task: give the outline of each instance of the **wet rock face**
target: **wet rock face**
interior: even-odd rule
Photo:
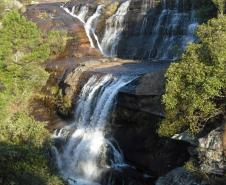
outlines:
[[[164,115],[163,108],[161,104],[161,98],[164,87],[164,70],[155,72],[144,75],[127,86],[121,89],[119,93],[111,127],[112,132],[124,154],[127,161],[131,164],[141,169],[149,171],[156,175],[161,175],[178,166],[182,165],[189,157],[187,150],[188,144],[185,142],[168,139],[164,138],[160,138],[156,132],[159,122]]]
[[[200,162],[201,163],[200,167],[202,171],[206,173],[213,174],[224,175],[226,172],[226,157],[224,154],[224,140],[223,142],[224,134],[224,124],[223,126],[216,129],[212,131],[206,136],[202,138],[199,139],[199,150],[198,150]]]
[[[61,7],[62,3],[49,3],[51,4],[46,4],[32,5],[28,6],[26,13],[25,11],[25,16],[29,19],[37,24],[39,28],[43,30],[43,31],[58,30],[63,30],[67,32],[69,40],[68,40],[66,48],[64,52],[60,54],[61,58],[65,57],[69,58],[70,57],[76,58],[80,61],[82,57],[90,58],[95,59],[93,58],[98,58],[102,57],[101,53],[96,49],[94,48],[90,48],[90,44],[84,28],[82,23],[80,21],[66,13]]]
[[[156,185],[209,185],[209,183],[208,183],[182,168],[176,168],[164,176],[159,178],[157,182],[156,181]]]
[[[218,177],[203,175],[205,176],[192,172],[188,171],[185,169],[181,167],[179,167],[169,172],[165,175],[161,177],[156,181],[155,185],[226,185],[226,178],[224,177],[220,178]]]
[[[196,16],[196,11],[201,6],[197,6],[198,3],[190,0],[164,0],[160,1],[154,0],[126,0],[114,1],[110,0],[106,1],[96,0],[86,0],[84,1],[72,0],[64,5],[65,10],[72,16],[76,17],[83,22],[92,44],[106,56],[115,56],[126,59],[135,59],[148,61],[155,60],[174,60],[179,57],[189,42],[194,42],[196,39],[194,35],[194,32],[198,24],[201,20]],[[210,0],[206,1],[201,3],[209,3]]]
[[[144,123],[145,120],[142,120],[142,116],[141,119],[136,121],[135,125],[127,124],[127,122],[115,125],[113,128],[113,135],[116,139],[118,141],[119,145],[123,152],[126,160],[129,164],[133,165],[142,170],[151,172],[152,174],[157,176],[161,175],[178,166],[184,165],[182,164],[189,159],[189,155],[187,151],[188,144],[183,142],[174,141],[169,139],[160,139],[155,132],[157,125],[153,119],[149,119],[149,124]],[[133,111],[130,116],[132,120],[134,112]]]

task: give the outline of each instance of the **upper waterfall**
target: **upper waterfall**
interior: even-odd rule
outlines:
[[[102,39],[101,44],[103,49],[103,53],[107,56],[117,56],[117,47],[121,38],[123,30],[124,30],[125,22],[124,24],[125,15],[127,14],[130,3],[130,0],[121,4],[116,13],[106,20],[105,34],[104,35]]]
[[[144,0],[140,1],[134,0],[121,1],[116,10],[115,8],[109,9],[109,6],[113,6],[113,2],[109,3],[110,2],[97,5],[88,3],[86,4],[82,4],[75,1],[70,1],[63,6],[66,12],[80,20],[84,25],[91,47],[96,47],[101,51],[103,55],[110,57],[116,57],[148,61],[155,60],[174,60],[178,58],[189,43],[195,42],[196,37],[193,35],[198,24],[198,21],[192,0],[161,0],[160,2],[155,0]]]
[[[132,81],[135,77],[106,75],[100,77],[97,75],[92,75],[82,89],[76,104],[75,117],[74,123],[58,131],[56,131],[54,136],[55,140],[67,140],[63,147],[53,147],[59,169],[65,180],[67,180],[70,185],[93,185],[97,184],[98,179],[103,171],[108,168],[116,168],[125,165],[124,163],[123,156],[120,150],[114,140],[105,136],[105,132],[106,126],[109,122],[114,100],[120,88]],[[106,153],[110,153],[109,157]]]

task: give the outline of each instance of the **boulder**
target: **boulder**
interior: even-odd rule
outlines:
[[[224,143],[225,131],[224,129],[225,125],[224,125],[212,131],[207,135],[199,139],[199,147],[198,151],[200,162],[200,167],[203,172],[211,174],[224,175],[226,172],[226,157],[224,153],[225,152]]]
[[[204,175],[202,174],[189,171],[181,167],[177,167],[179,168],[174,169],[165,175],[161,177],[157,180],[155,185],[226,185],[226,178],[224,177],[210,176],[206,174]]]
[[[207,185],[210,183],[208,183],[200,178],[199,178],[193,174],[189,172],[183,168],[176,168],[168,173],[164,176],[159,178],[156,183],[156,185]]]

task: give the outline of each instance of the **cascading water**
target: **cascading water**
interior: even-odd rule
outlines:
[[[159,20],[156,28],[154,34],[156,34],[153,44],[153,48],[150,51],[150,56],[152,53],[154,49],[158,48],[157,52],[156,57],[164,60],[171,59],[177,59],[178,55],[177,52],[180,52],[184,50],[188,43],[194,42],[195,38],[194,33],[195,29],[190,30],[190,27],[196,28],[198,24],[194,18],[194,14],[195,16],[193,9],[192,11],[188,13],[183,11],[183,8],[181,11],[181,4],[182,0],[175,0],[175,4],[173,9],[169,9],[167,5],[166,0],[164,0],[163,3],[163,9]],[[166,34],[162,41],[162,43],[160,47],[158,47],[158,39],[160,36],[161,32],[161,26],[163,23],[165,18],[165,20],[167,20]],[[179,29],[183,29],[181,35],[178,35],[178,31]]]
[[[136,25],[139,26],[135,29],[140,30],[139,33],[140,35],[144,35],[146,27],[148,22],[148,18],[147,14],[149,10],[155,7],[156,2],[152,0],[142,0],[141,9],[141,18],[144,19],[140,22],[142,22],[141,25]]]
[[[125,1],[121,1],[117,11],[110,17],[106,17],[104,12],[106,4],[104,5],[98,5],[94,14],[93,14],[85,21],[84,17],[86,17],[89,11],[87,5],[83,5],[76,12],[74,7],[81,6],[76,2],[71,9],[67,4],[63,8],[69,13],[83,22],[88,37],[90,41],[91,47],[97,47],[105,56],[131,59],[146,60],[148,61],[153,60],[174,60],[178,58],[189,43],[195,41],[194,32],[198,24],[196,16],[196,11],[193,7],[193,0],[161,0],[161,2],[154,0],[144,0],[140,1],[136,0],[129,0]],[[99,24],[104,24],[98,19],[102,16],[105,17],[105,27],[100,26]],[[99,26],[102,28],[101,33],[97,33],[95,29]]]
[[[111,13],[106,13],[108,3],[102,5],[97,3],[93,6],[89,4],[85,4],[78,1],[73,1],[62,6],[63,9],[72,16],[78,19],[84,26],[91,47],[97,47],[105,56],[144,60],[146,61],[157,60],[174,60],[178,58],[189,42],[195,42],[194,32],[198,24],[196,17],[196,12],[193,8],[192,4],[193,0],[163,0],[159,1],[155,0],[120,0],[121,4],[116,6],[117,10],[113,9]],[[55,132],[54,137],[56,142],[53,149],[60,172],[65,180],[71,185],[98,185],[102,174],[108,169],[118,168],[126,165],[123,158],[123,155],[116,142],[106,134],[107,126],[110,121],[111,113],[114,104],[114,100],[120,88],[131,82],[135,77],[128,76],[98,75],[92,75],[82,89],[77,102],[76,101],[75,119],[74,123]]]
[[[134,30],[134,34],[128,33],[124,33],[124,37],[119,44],[120,48],[118,55],[124,58],[133,58],[142,60],[174,60],[178,58],[189,43],[194,42],[196,38],[195,39],[194,33],[196,28],[198,24],[198,20],[196,18],[196,12],[193,8],[192,1],[188,0],[174,0],[172,1],[162,0],[160,4],[154,6],[157,7],[149,9],[143,17],[142,21],[137,23],[137,29],[141,29],[138,31]],[[154,7],[153,0],[152,2],[150,7]],[[133,28],[128,28],[129,31]]]
[[[67,8],[63,6],[62,7],[67,13],[81,21],[84,25],[85,23],[85,18],[89,10],[90,9],[86,6],[83,6],[77,15],[76,13],[75,15],[75,6],[72,7],[71,11]]]
[[[104,54],[107,56],[116,56],[117,54],[117,47],[122,35],[122,33],[124,29],[124,20],[125,16],[128,11],[129,6],[131,1],[130,0],[121,4],[117,11],[114,15],[107,19],[106,24],[105,33],[101,42],[101,45],[103,49]]]
[[[101,45],[99,41],[99,39],[95,32],[97,24],[98,19],[102,12],[104,7],[103,5],[99,5],[96,10],[94,14],[88,18],[87,22],[85,18],[89,12],[89,7],[85,5],[81,7],[79,11],[77,13],[75,10],[76,7],[74,5],[71,9],[64,5],[65,6],[62,6],[63,9],[72,16],[76,18],[81,21],[84,25],[85,30],[91,46],[91,48],[95,48],[95,44],[96,42],[97,46],[102,53],[103,53],[103,51]]]
[[[97,8],[95,13],[89,18],[85,24],[85,27],[86,33],[88,37],[92,48],[95,48],[95,44],[93,40],[93,36],[96,41],[98,47],[103,54],[103,51],[99,41],[99,39],[95,32],[97,24],[98,17],[100,16],[104,6],[103,5],[99,5]]]
[[[110,116],[114,103],[115,98],[120,88],[132,81],[135,77],[106,75],[100,77],[93,75],[83,87],[79,96],[79,99],[76,104],[75,117],[75,122],[55,133],[54,137],[56,141],[59,140],[67,140],[63,147],[53,147],[53,151],[55,152],[58,167],[64,179],[67,180],[70,185],[96,185],[101,174],[106,168],[116,168],[124,165],[123,155],[116,145],[108,138],[105,135],[106,126],[110,120]],[[111,156],[106,154],[110,152]]]

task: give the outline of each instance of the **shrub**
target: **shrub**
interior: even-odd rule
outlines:
[[[168,70],[166,75],[167,81],[165,94],[163,97],[163,102],[165,106],[166,113],[166,117],[162,122],[159,129],[160,135],[169,136],[189,128],[191,132],[195,134],[200,132],[208,122],[209,119],[221,114],[225,111],[226,69],[226,16],[222,16],[218,18],[215,18],[200,26],[197,31],[197,35],[201,41],[197,44],[191,44],[183,55],[181,60],[171,65]]]
[[[41,65],[45,60],[49,58],[52,52],[51,47],[55,47],[53,41],[39,30],[35,24],[25,19],[16,9],[5,14],[3,18],[3,27],[0,31],[0,84],[1,86],[0,95],[0,178],[1,184],[6,185],[12,184],[16,185],[23,184],[31,184],[38,185],[42,184],[51,185],[58,185],[63,184],[60,178],[56,176],[54,171],[49,164],[50,158],[48,150],[50,142],[50,136],[45,127],[45,124],[34,120],[30,114],[30,99],[34,96],[39,93],[42,87],[46,82],[48,75]]]
[[[60,53],[63,52],[66,46],[67,40],[68,40],[67,33],[66,31],[59,31],[54,30],[50,31],[47,35],[47,39],[50,47],[51,53],[51,55],[55,55]]]

